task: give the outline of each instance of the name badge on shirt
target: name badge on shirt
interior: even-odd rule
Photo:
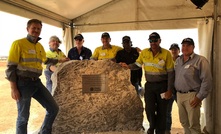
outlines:
[[[28,53],[31,54],[36,54],[36,51],[34,50],[28,50]]]
[[[83,60],[83,57],[81,56],[78,58],[81,60]]]
[[[187,65],[183,68],[187,68],[186,69],[190,67],[190,65]]]
[[[161,66],[164,66],[165,65],[165,61],[162,59],[157,63]]]
[[[99,54],[102,56],[103,56],[107,55],[104,53]]]

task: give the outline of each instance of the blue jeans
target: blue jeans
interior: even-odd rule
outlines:
[[[176,96],[174,93],[171,99],[170,98],[167,106],[167,115],[166,119],[167,117],[166,122],[166,130],[169,131],[171,130],[172,122],[172,118],[171,114],[172,112],[172,108],[174,100],[176,100]]]
[[[49,91],[51,94],[52,90],[52,86],[51,75],[54,73],[48,70],[44,70],[44,72],[46,79],[46,87]]]
[[[39,79],[35,81],[29,80],[18,80],[17,85],[18,88],[21,96],[20,100],[18,101],[17,102],[18,115],[16,125],[16,134],[27,134],[27,126],[29,118],[29,115],[31,100],[32,97],[40,103],[46,110],[47,111],[46,114],[44,121],[41,127],[40,134],[51,134],[52,129],[52,125],[54,121],[59,110],[59,108],[57,104],[53,98],[51,94],[47,89],[42,83],[40,79]]]

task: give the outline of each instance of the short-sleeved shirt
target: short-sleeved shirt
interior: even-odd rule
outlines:
[[[139,56],[139,53],[138,53],[136,48],[131,48],[131,50],[132,51],[128,52],[124,49],[117,52],[116,58],[115,58],[117,63],[122,62],[127,63],[125,64],[129,64],[134,63]],[[131,83],[136,83],[141,81],[142,75],[142,68],[141,68],[137,70],[131,70]]]
[[[78,52],[77,47],[74,47],[69,50],[68,54],[68,58],[71,60],[79,60],[90,59],[90,58],[92,54],[91,50],[90,49],[83,46],[80,55]]]
[[[193,53],[186,62],[184,62],[183,55],[181,57],[177,58],[175,65],[175,87],[177,91],[187,92],[190,90],[194,90],[199,93],[197,93],[197,97],[201,99],[201,100],[205,98],[211,90],[212,88],[212,77],[209,65],[209,63],[205,57],[198,55]]]
[[[114,59],[116,55],[119,50],[122,50],[122,48],[118,46],[112,45],[111,46],[111,47],[107,49],[104,49],[103,46],[97,47],[94,52],[92,56],[91,55],[91,59],[99,60],[108,59]]]

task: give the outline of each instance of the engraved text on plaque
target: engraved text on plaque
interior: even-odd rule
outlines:
[[[82,93],[96,93],[105,92],[109,89],[106,88],[108,88],[107,83],[107,76],[104,74],[94,74],[92,75],[82,75]]]

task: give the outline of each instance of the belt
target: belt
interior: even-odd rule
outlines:
[[[197,92],[194,90],[191,90],[187,91],[176,91],[182,94],[184,94],[192,92]]]
[[[18,76],[18,79],[21,80],[31,81],[35,81],[39,80],[39,77],[30,77]]]
[[[158,81],[154,82],[146,81],[148,83],[163,83],[168,81],[166,80],[162,80],[164,81]]]

